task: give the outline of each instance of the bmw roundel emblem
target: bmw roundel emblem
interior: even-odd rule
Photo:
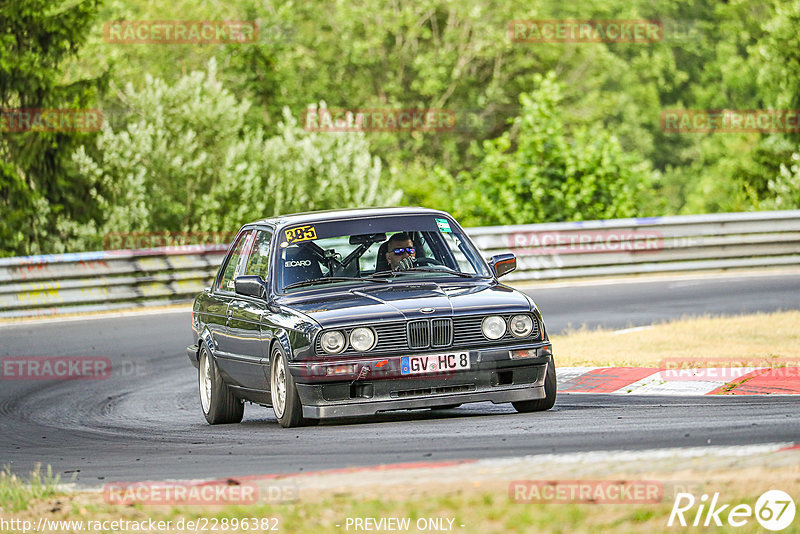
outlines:
[[[423,307],[425,308],[420,308],[419,312],[427,314],[432,313],[436,310],[435,309],[430,307]]]

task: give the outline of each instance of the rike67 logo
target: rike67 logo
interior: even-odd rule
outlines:
[[[740,527],[747,525],[753,517],[764,529],[777,532],[785,529],[791,525],[795,517],[796,510],[794,501],[786,492],[779,490],[770,490],[763,493],[757,500],[754,508],[747,504],[733,504],[720,502],[720,493],[714,493],[712,497],[704,493],[698,500],[692,493],[678,493],[666,526],[690,526],[698,527],[721,526]]]

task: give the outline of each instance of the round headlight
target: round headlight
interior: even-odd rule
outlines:
[[[322,334],[321,339],[321,345],[324,351],[330,354],[340,353],[345,347],[345,337],[341,331],[327,331]]]
[[[364,327],[360,327],[354,329],[350,334],[350,345],[356,350],[362,352],[372,349],[375,345],[376,337],[372,329]]]
[[[501,316],[488,316],[482,320],[482,330],[485,337],[492,340],[500,339],[505,334],[506,328],[506,322]]]
[[[532,332],[533,326],[533,319],[528,315],[516,315],[511,318],[510,325],[510,329],[512,334],[517,337],[527,337]]]

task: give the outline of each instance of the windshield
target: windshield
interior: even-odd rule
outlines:
[[[278,263],[276,271],[277,285],[283,292],[319,284],[365,283],[398,278],[422,279],[431,278],[439,279],[458,277],[487,277],[491,275],[473,244],[449,218],[431,215],[393,216],[290,226],[279,234]]]

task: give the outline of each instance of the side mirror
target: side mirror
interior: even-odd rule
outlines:
[[[247,275],[245,276],[239,276],[235,278],[234,283],[235,293],[240,295],[249,296],[257,298],[265,298],[267,293],[266,283],[262,277],[257,275]]]
[[[515,270],[517,266],[516,258],[513,253],[506,253],[506,254],[493,255],[489,261],[489,265],[492,269],[496,277],[498,278]]]

